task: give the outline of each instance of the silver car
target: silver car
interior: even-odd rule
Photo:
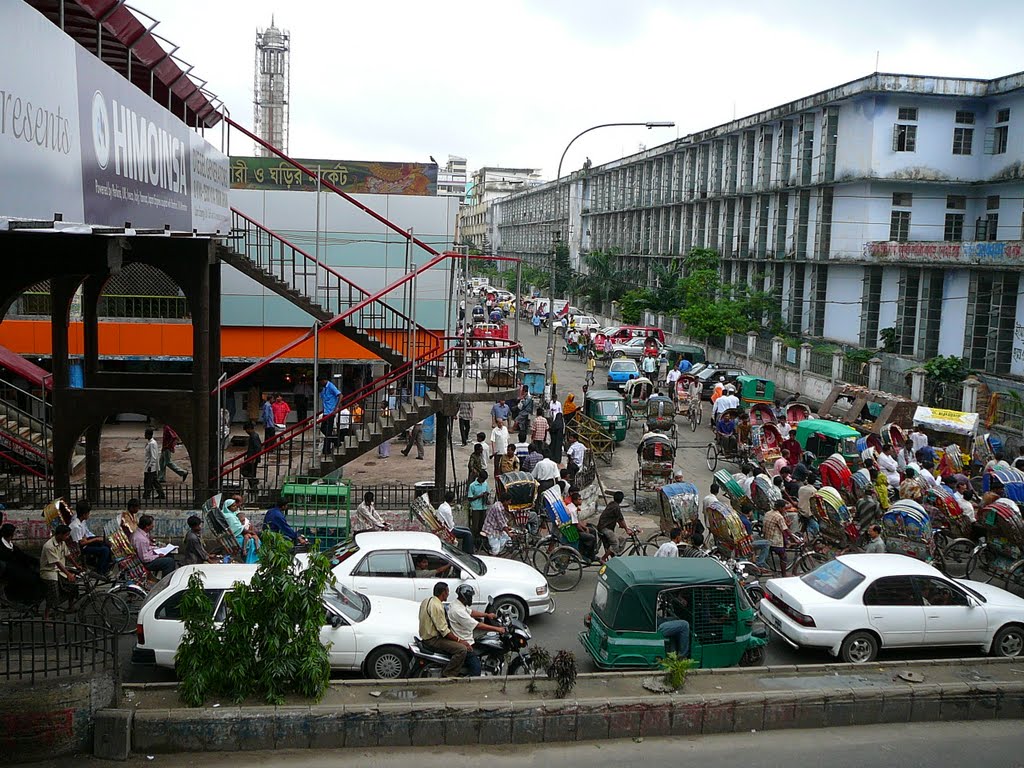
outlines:
[[[612,353],[613,357],[617,358],[626,357],[631,359],[638,360],[642,358],[645,348],[649,341],[653,342],[660,355],[664,345],[655,337],[635,337],[627,342],[614,345]]]

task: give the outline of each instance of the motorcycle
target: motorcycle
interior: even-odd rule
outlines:
[[[482,676],[520,675],[533,674],[533,661],[528,649],[531,633],[524,623],[511,617],[499,615],[493,622],[505,627],[505,633],[490,631],[474,639],[473,649],[480,658]],[[423,646],[418,637],[409,647],[413,657],[409,676],[415,678],[439,677],[451,659],[448,655],[431,650]],[[492,613],[492,607],[489,603],[484,612]],[[467,673],[465,666],[459,675],[464,677]]]

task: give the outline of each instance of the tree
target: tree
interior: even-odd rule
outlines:
[[[623,272],[618,265],[618,254],[616,248],[609,251],[591,251],[582,257],[587,270],[584,283],[584,290],[591,305],[600,306],[618,298],[622,295]]]
[[[555,295],[550,298],[566,297],[571,289],[573,272],[569,257],[569,248],[567,244],[560,241],[554,245],[554,291]]]
[[[965,378],[973,372],[965,360],[954,355],[946,356],[939,355],[929,360],[922,366],[926,373],[925,382],[926,401],[931,402],[940,401],[947,390],[959,388]]]

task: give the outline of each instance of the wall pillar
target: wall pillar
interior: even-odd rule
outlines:
[[[433,503],[436,507],[443,499],[447,484],[447,475],[449,452],[450,430],[452,417],[441,412],[435,412],[435,438],[434,477],[435,489]]]
[[[799,370],[803,373],[810,369],[810,356],[812,349],[812,344],[805,342],[800,345],[799,366]]]
[[[973,413],[977,412],[977,407],[978,393],[980,386],[979,380],[974,376],[969,376],[963,383],[963,388],[961,410],[966,413]]]
[[[868,388],[872,390],[880,390],[880,381],[882,361],[880,358],[875,357],[868,361]]]
[[[833,350],[832,367],[832,377],[833,383],[842,380],[843,372],[843,363],[845,355],[841,350]]]
[[[772,338],[771,354],[773,367],[780,367],[782,360],[782,350],[784,341],[782,337],[776,336]]]
[[[85,432],[86,448],[85,462],[86,466],[86,497],[95,502],[100,498],[101,476],[101,442],[102,424],[97,424],[87,428]]]
[[[748,331],[746,341],[746,358],[753,358],[756,352],[756,342],[759,334],[755,331]]]
[[[926,371],[920,367],[916,367],[910,370],[911,378],[911,399],[919,403],[924,402],[924,392]]]

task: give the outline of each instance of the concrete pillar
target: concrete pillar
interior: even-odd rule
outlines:
[[[779,367],[782,361],[782,351],[784,340],[782,337],[776,336],[772,338],[772,367]]]
[[[99,499],[101,482],[101,446],[100,442],[102,429],[102,425],[98,424],[87,428],[85,433],[86,447],[86,497],[94,502]]]
[[[839,350],[833,350],[832,369],[832,377],[833,383],[842,380],[843,372],[843,361],[845,356],[843,352]]]
[[[924,369],[920,367],[916,367],[910,370],[911,378],[911,399],[919,403],[924,402],[924,397],[925,377],[926,373]]]
[[[810,356],[812,349],[812,344],[805,342],[800,345],[799,368],[802,373],[808,370],[810,366]]]
[[[452,417],[440,412],[435,412],[435,444],[434,475],[435,490],[433,495],[432,502],[435,506],[440,504],[443,500],[447,482],[447,473],[449,453],[450,429]]]
[[[966,413],[970,413],[977,412],[977,407],[978,391],[980,387],[980,383],[976,376],[969,376],[963,383],[963,388],[961,410]]]
[[[756,351],[756,342],[759,334],[755,331],[747,331],[746,348],[746,356],[749,358],[753,358]]]
[[[880,380],[882,360],[876,357],[868,360],[868,389],[877,390],[880,388]]]

